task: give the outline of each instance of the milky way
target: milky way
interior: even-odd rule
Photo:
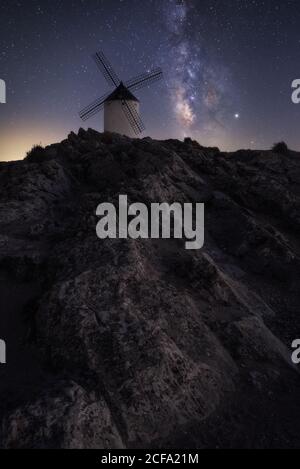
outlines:
[[[167,28],[170,33],[170,41],[168,54],[171,56],[171,68],[168,76],[169,82],[169,88],[171,92],[171,97],[173,104],[173,108],[179,121],[183,126],[188,128],[192,126],[196,119],[196,115],[193,109],[193,102],[196,98],[195,84],[193,82],[197,76],[195,68],[195,62],[191,56],[191,46],[190,41],[186,38],[185,31],[188,24],[188,9],[185,2],[170,1],[164,12]]]
[[[197,2],[169,0],[164,6],[163,11],[166,27],[169,33],[167,52],[167,62],[171,64],[168,70],[167,77],[170,94],[173,105],[173,110],[179,123],[182,127],[184,133],[196,132],[201,128],[202,133],[207,132],[216,132],[225,128],[224,121],[228,112],[230,112],[230,86],[229,73],[223,65],[214,59],[214,51],[207,46],[201,34],[201,13],[197,8]]]
[[[299,131],[300,107],[291,102],[291,82],[299,78],[300,0],[92,0],[0,0],[0,76],[7,84],[7,104],[0,104],[0,160],[23,158],[33,144],[46,144],[64,139],[71,130],[77,131],[83,124],[78,115],[80,108],[107,92],[107,85],[91,59],[91,55],[98,50],[104,50],[120,77],[126,79],[158,66],[162,66],[166,80],[137,92],[141,105],[141,114],[146,127],[145,135],[160,139],[190,136],[204,145],[218,146],[226,150],[242,148],[270,148],[276,141],[283,140],[296,149],[300,148]],[[102,132],[104,116],[100,112],[85,124]]]

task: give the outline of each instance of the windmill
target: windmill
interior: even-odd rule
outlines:
[[[99,98],[83,109],[79,114],[82,120],[86,120],[93,116],[104,108],[104,131],[114,132],[132,137],[141,133],[145,128],[140,116],[140,105],[139,100],[131,93],[149,85],[161,79],[163,75],[161,68],[154,69],[149,72],[139,75],[124,83],[119,78],[112,67],[110,63],[102,52],[97,52],[93,57],[98,67],[103,74],[108,84],[114,87],[113,91]]]

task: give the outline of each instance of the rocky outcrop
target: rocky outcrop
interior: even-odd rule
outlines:
[[[46,148],[22,161],[0,164],[0,333],[8,344],[8,363],[0,369],[0,413],[1,421],[0,446],[7,448],[122,448],[162,446],[213,447],[297,447],[300,423],[296,417],[300,410],[298,370],[291,363],[291,343],[300,333],[299,307],[300,155],[292,152],[282,155],[272,152],[244,151],[226,154],[215,148],[205,148],[189,139],[184,142],[174,141],[134,140],[116,135],[80,130],[78,135],[73,133],[64,141]],[[102,202],[118,202],[118,194],[127,194],[130,202],[205,202],[205,247],[200,251],[186,251],[181,240],[99,240],[96,236],[96,206]]]

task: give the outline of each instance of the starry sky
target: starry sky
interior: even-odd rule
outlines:
[[[103,130],[103,116],[101,112],[85,123],[81,122],[77,112],[110,89],[90,56],[98,50],[103,50],[119,76],[125,80],[158,66],[164,69],[164,80],[135,93],[141,101],[141,111],[146,130],[144,134],[156,138],[183,138],[189,135],[204,145],[217,146],[224,150],[233,150],[241,148],[268,148],[277,141],[284,139],[292,149],[300,150],[300,106],[291,102],[291,82],[300,76],[300,0],[64,0],[0,0],[0,79],[5,80],[7,88],[7,104],[0,104],[0,160],[22,159],[33,144],[47,144],[63,140],[71,130],[77,131],[79,126]]]

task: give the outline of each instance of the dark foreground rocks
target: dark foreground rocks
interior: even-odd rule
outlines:
[[[0,367],[0,447],[16,448],[255,447],[298,447],[300,432],[300,372],[291,362],[291,341],[300,337],[299,240],[300,154],[244,151],[225,155],[215,148],[204,148],[195,142],[133,140],[115,135],[80,130],[78,135],[72,134],[63,142],[36,152],[23,161],[0,164],[0,337],[7,341],[7,365]],[[118,194],[127,194],[130,202],[205,202],[205,247],[200,251],[186,251],[180,240],[99,240],[96,236],[96,208],[100,202],[118,203]]]

